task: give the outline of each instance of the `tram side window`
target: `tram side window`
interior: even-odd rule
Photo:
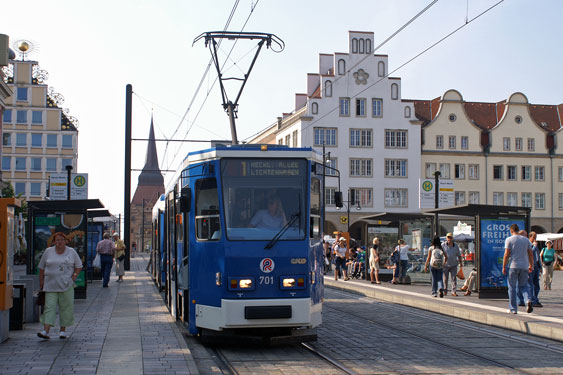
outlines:
[[[310,219],[310,238],[316,239],[320,238],[321,208],[321,198],[320,191],[321,193],[320,180],[317,178],[313,178],[311,181],[311,196]]]
[[[201,179],[196,182],[196,235],[198,240],[211,240],[215,241],[221,239],[221,232],[217,183],[215,178],[208,178],[206,179]]]

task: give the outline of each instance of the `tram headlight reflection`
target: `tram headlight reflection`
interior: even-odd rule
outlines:
[[[250,279],[243,279],[239,280],[239,286],[241,289],[245,289],[252,288],[252,280]]]
[[[284,278],[282,282],[283,287],[285,288],[289,288],[294,287],[296,286],[296,282],[295,278]]]

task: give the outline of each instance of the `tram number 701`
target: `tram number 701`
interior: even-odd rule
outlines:
[[[262,285],[273,285],[274,283],[274,277],[272,276],[260,276],[259,279],[259,284]]]

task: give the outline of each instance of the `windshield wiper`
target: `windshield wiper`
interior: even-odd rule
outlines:
[[[273,247],[279,240],[291,225],[301,216],[301,212],[296,212],[298,213],[293,214],[290,219],[280,230],[270,241],[264,248],[265,249],[269,249]]]

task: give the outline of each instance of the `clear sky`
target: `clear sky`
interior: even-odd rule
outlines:
[[[65,97],[65,107],[80,121],[78,171],[89,174],[89,198],[99,198],[113,214],[123,213],[125,85],[133,84],[133,138],[147,138],[152,109],[157,138],[170,138],[178,127],[175,139],[230,139],[229,121],[223,110],[217,85],[213,86],[217,73],[211,69],[184,122],[180,122],[190,103],[210,59],[210,54],[202,40],[192,46],[193,40],[202,32],[222,30],[236,1],[140,0],[87,1],[81,0],[17,0],[3,3],[0,33],[9,34],[11,42],[21,39],[31,40],[37,47],[29,57],[50,73],[48,84]],[[433,99],[454,87],[469,101],[501,101],[520,90],[534,104],[559,104],[563,102],[563,51],[561,47],[563,2],[556,0],[507,0],[392,75],[402,78],[402,97],[413,99]],[[239,102],[238,137],[242,140],[275,122],[278,115],[294,110],[294,93],[306,92],[306,73],[318,73],[318,53],[348,52],[348,30],[374,32],[376,46],[429,4],[431,0],[282,0],[240,0],[229,27],[230,31],[240,31],[255,5],[244,31],[274,33],[286,43],[286,49],[279,53],[263,49]],[[375,53],[389,55],[390,72],[499,0],[441,0]],[[256,42],[242,41],[235,46],[224,74],[240,76],[251,61]],[[164,158],[165,143],[159,142],[158,149],[162,169],[175,170],[188,152],[205,146],[201,144],[170,144]],[[143,168],[147,143],[134,142],[132,168]],[[221,62],[233,44],[226,40],[221,47]],[[136,187],[138,171],[132,174],[132,196]],[[165,184],[174,177],[171,171],[165,175]]]

